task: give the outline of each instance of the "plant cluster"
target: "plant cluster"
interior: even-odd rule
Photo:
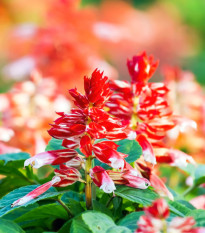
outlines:
[[[1,180],[5,187],[8,183],[14,187],[10,190],[6,189],[0,202],[0,226],[4,231],[9,223],[10,232],[72,232],[115,233],[113,232],[172,233],[205,232],[205,211],[197,209],[188,202],[185,197],[204,183],[205,177],[203,172],[204,166],[198,166],[192,157],[181,151],[166,145],[169,131],[176,127],[184,129],[188,121],[194,127],[193,121],[174,115],[169,103],[167,84],[148,82],[159,64],[144,52],[127,61],[128,69],[131,77],[131,81],[110,80],[97,69],[92,72],[91,77],[84,76],[84,94],[80,93],[76,88],[68,90],[74,101],[75,108],[70,109],[70,113],[58,112],[59,117],[52,123],[48,133],[52,138],[47,145],[46,150],[31,157],[26,153],[21,152],[3,154],[0,158],[0,173],[7,177]],[[165,164],[167,170],[179,168],[193,176],[192,186],[182,194],[178,194],[167,186],[165,180],[160,175],[161,164]]]

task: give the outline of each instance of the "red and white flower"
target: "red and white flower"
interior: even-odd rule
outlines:
[[[96,185],[97,186],[101,189],[106,193],[113,193],[116,188],[113,181],[109,176],[106,170],[99,166],[95,166],[94,168],[90,170],[90,175],[93,180],[93,181]]]

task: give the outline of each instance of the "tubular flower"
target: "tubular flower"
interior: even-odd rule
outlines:
[[[204,232],[205,228],[196,228],[194,227],[195,223],[195,220],[191,217],[182,218],[180,217],[176,217],[171,220],[171,222],[167,222],[167,220],[166,220],[169,216],[169,208],[165,200],[161,199],[158,199],[153,202],[153,204],[149,207],[144,208],[145,212],[145,215],[140,217],[139,221],[137,222],[138,226],[138,229],[134,232],[137,233],[155,233],[166,232],[171,233],[175,232],[180,233],[197,233]]]
[[[35,168],[39,168],[42,166],[49,164],[54,165],[58,165],[67,162],[71,160],[77,156],[77,152],[75,150],[67,149],[64,149],[60,150],[48,151],[40,153],[30,158],[25,161],[24,166],[28,166],[29,164]]]
[[[165,184],[159,176],[155,174],[154,170],[140,162],[137,162],[138,170],[141,172],[142,176],[146,178],[150,181],[151,185],[160,196],[167,196],[170,198],[168,199],[174,200],[174,198],[172,194],[168,189]]]
[[[173,166],[184,166],[188,163],[194,163],[194,160],[188,155],[184,153],[166,146],[163,142],[170,131],[177,125],[181,125],[181,128],[185,128],[191,122],[187,120],[185,124],[182,117],[172,115],[172,110],[168,102],[168,94],[169,90],[165,84],[166,83],[153,83],[148,81],[156,70],[158,63],[153,61],[153,57],[147,57],[146,53],[142,53],[127,61],[128,68],[131,78],[131,82],[115,80],[111,81],[110,86],[113,93],[106,105],[110,114],[123,120],[123,125],[130,130],[129,137],[130,136],[137,140],[142,148],[142,154],[147,166],[154,165],[158,162],[161,163],[167,163]],[[162,180],[150,170],[148,176],[146,172],[142,171],[145,178],[148,178],[153,186],[155,187],[156,191],[162,195],[168,195],[170,199],[174,199],[172,195],[168,190]]]
[[[136,173],[136,170],[133,169],[130,170],[126,169],[122,170],[124,171],[117,171],[107,170],[108,173],[111,178],[114,182],[114,183],[118,184],[122,184],[128,186],[141,189],[146,189],[149,185],[150,187],[150,183],[148,179],[142,177],[140,174]],[[134,170],[134,172],[132,171]]]
[[[100,71],[96,70],[92,74],[90,78],[84,76],[84,83],[85,95],[81,94],[77,89],[71,89],[70,93],[74,99],[74,103],[77,108],[71,109],[70,113],[58,112],[59,117],[51,124],[51,128],[48,132],[54,138],[62,140],[62,146],[66,148],[64,149],[43,152],[25,161],[25,166],[31,165],[35,168],[50,164],[53,165],[60,165],[59,168],[54,171],[58,181],[48,183],[46,187],[50,186],[65,187],[72,184],[77,181],[85,182],[86,204],[88,208],[91,202],[91,185],[92,181],[106,193],[111,193],[116,189],[113,181],[108,172],[99,166],[95,166],[92,170],[92,159],[95,158],[101,162],[105,163],[114,169],[118,169],[119,174],[121,174],[125,184],[137,188],[143,189],[147,188],[150,184],[148,180],[137,175],[139,174],[124,160],[128,155],[121,153],[117,151],[118,145],[112,141],[107,140],[109,139],[116,140],[127,138],[130,132],[124,132],[125,127],[118,118],[110,116],[103,108],[111,93],[109,87],[108,78],[104,76]],[[81,174],[79,171],[82,167],[85,171],[85,181],[81,179]],[[79,149],[84,155],[79,155],[75,149]],[[105,141],[96,141],[96,139],[105,139]],[[25,203],[26,201],[17,203]],[[134,175],[130,173],[137,173]],[[31,199],[24,199],[29,201]]]
[[[19,206],[19,205],[23,205],[28,202],[37,197],[45,192],[52,186],[56,183],[60,181],[60,178],[58,177],[54,177],[52,180],[38,187],[23,197],[14,202],[13,201],[12,207]]]
[[[97,186],[101,188],[105,193],[109,193],[114,192],[114,191],[116,188],[113,181],[109,176],[106,170],[99,166],[96,166],[90,171],[90,175],[93,180],[93,181],[96,185]]]
[[[109,108],[108,112],[116,117],[123,119],[123,124],[138,134],[137,140],[142,147],[144,160],[152,164],[156,164],[156,159],[153,150],[153,143],[157,142],[165,137],[167,131],[173,128],[175,124],[172,118],[172,112],[166,99],[167,98],[168,88],[162,83],[147,83],[148,80],[152,75],[157,67],[158,62],[153,62],[153,58],[148,58],[145,53],[135,56],[132,60],[128,60],[128,67],[131,77],[131,83],[124,81],[112,80],[110,86],[114,93],[113,94],[106,105]]]

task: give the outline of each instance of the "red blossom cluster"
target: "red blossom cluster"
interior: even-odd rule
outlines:
[[[120,119],[112,116],[103,109],[105,104],[112,94],[107,77],[102,74],[98,69],[92,73],[91,78],[84,77],[84,83],[85,95],[81,94],[77,89],[71,89],[69,92],[74,99],[74,103],[77,108],[71,109],[70,115],[62,112],[58,113],[60,117],[54,121],[48,133],[54,138],[62,140],[62,144],[66,149],[44,152],[36,155],[30,158],[25,161],[25,166],[31,165],[37,168],[47,164],[56,165],[60,165],[59,169],[55,169],[55,176],[52,181],[42,185],[42,188],[38,188],[30,194],[14,202],[12,206],[20,205],[44,192],[51,186],[64,187],[72,184],[77,181],[90,182],[89,180],[83,181],[81,178],[80,168],[85,168],[86,175],[90,175],[94,183],[106,193],[112,193],[115,189],[114,182],[118,184],[123,184],[137,188],[146,189],[151,183],[146,179],[141,177],[138,172],[127,163],[125,159],[127,155],[117,151],[118,145],[109,140],[120,140],[128,137],[129,133],[125,130],[125,126],[121,123]],[[96,166],[91,169],[91,162],[93,158],[112,167],[115,171],[107,171],[100,166]],[[84,158],[75,151],[78,147],[85,156]],[[109,139],[105,141],[95,141],[100,139]],[[86,167],[89,163],[89,169]]]
[[[191,217],[174,217],[170,222],[166,221],[169,216],[169,208],[165,200],[163,199],[158,199],[153,202],[151,206],[145,208],[144,207],[145,215],[141,216],[138,222],[137,221],[138,227],[138,229],[134,232],[137,233],[159,233],[163,232],[172,233],[176,232],[179,233],[201,233],[205,232],[205,228],[200,228],[194,227],[195,223],[195,220]]]

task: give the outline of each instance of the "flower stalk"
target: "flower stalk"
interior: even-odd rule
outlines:
[[[90,176],[90,170],[92,167],[92,156],[90,156],[86,158],[85,171],[85,182],[86,180],[85,189],[86,205],[87,209],[91,209],[92,207],[92,180]]]

